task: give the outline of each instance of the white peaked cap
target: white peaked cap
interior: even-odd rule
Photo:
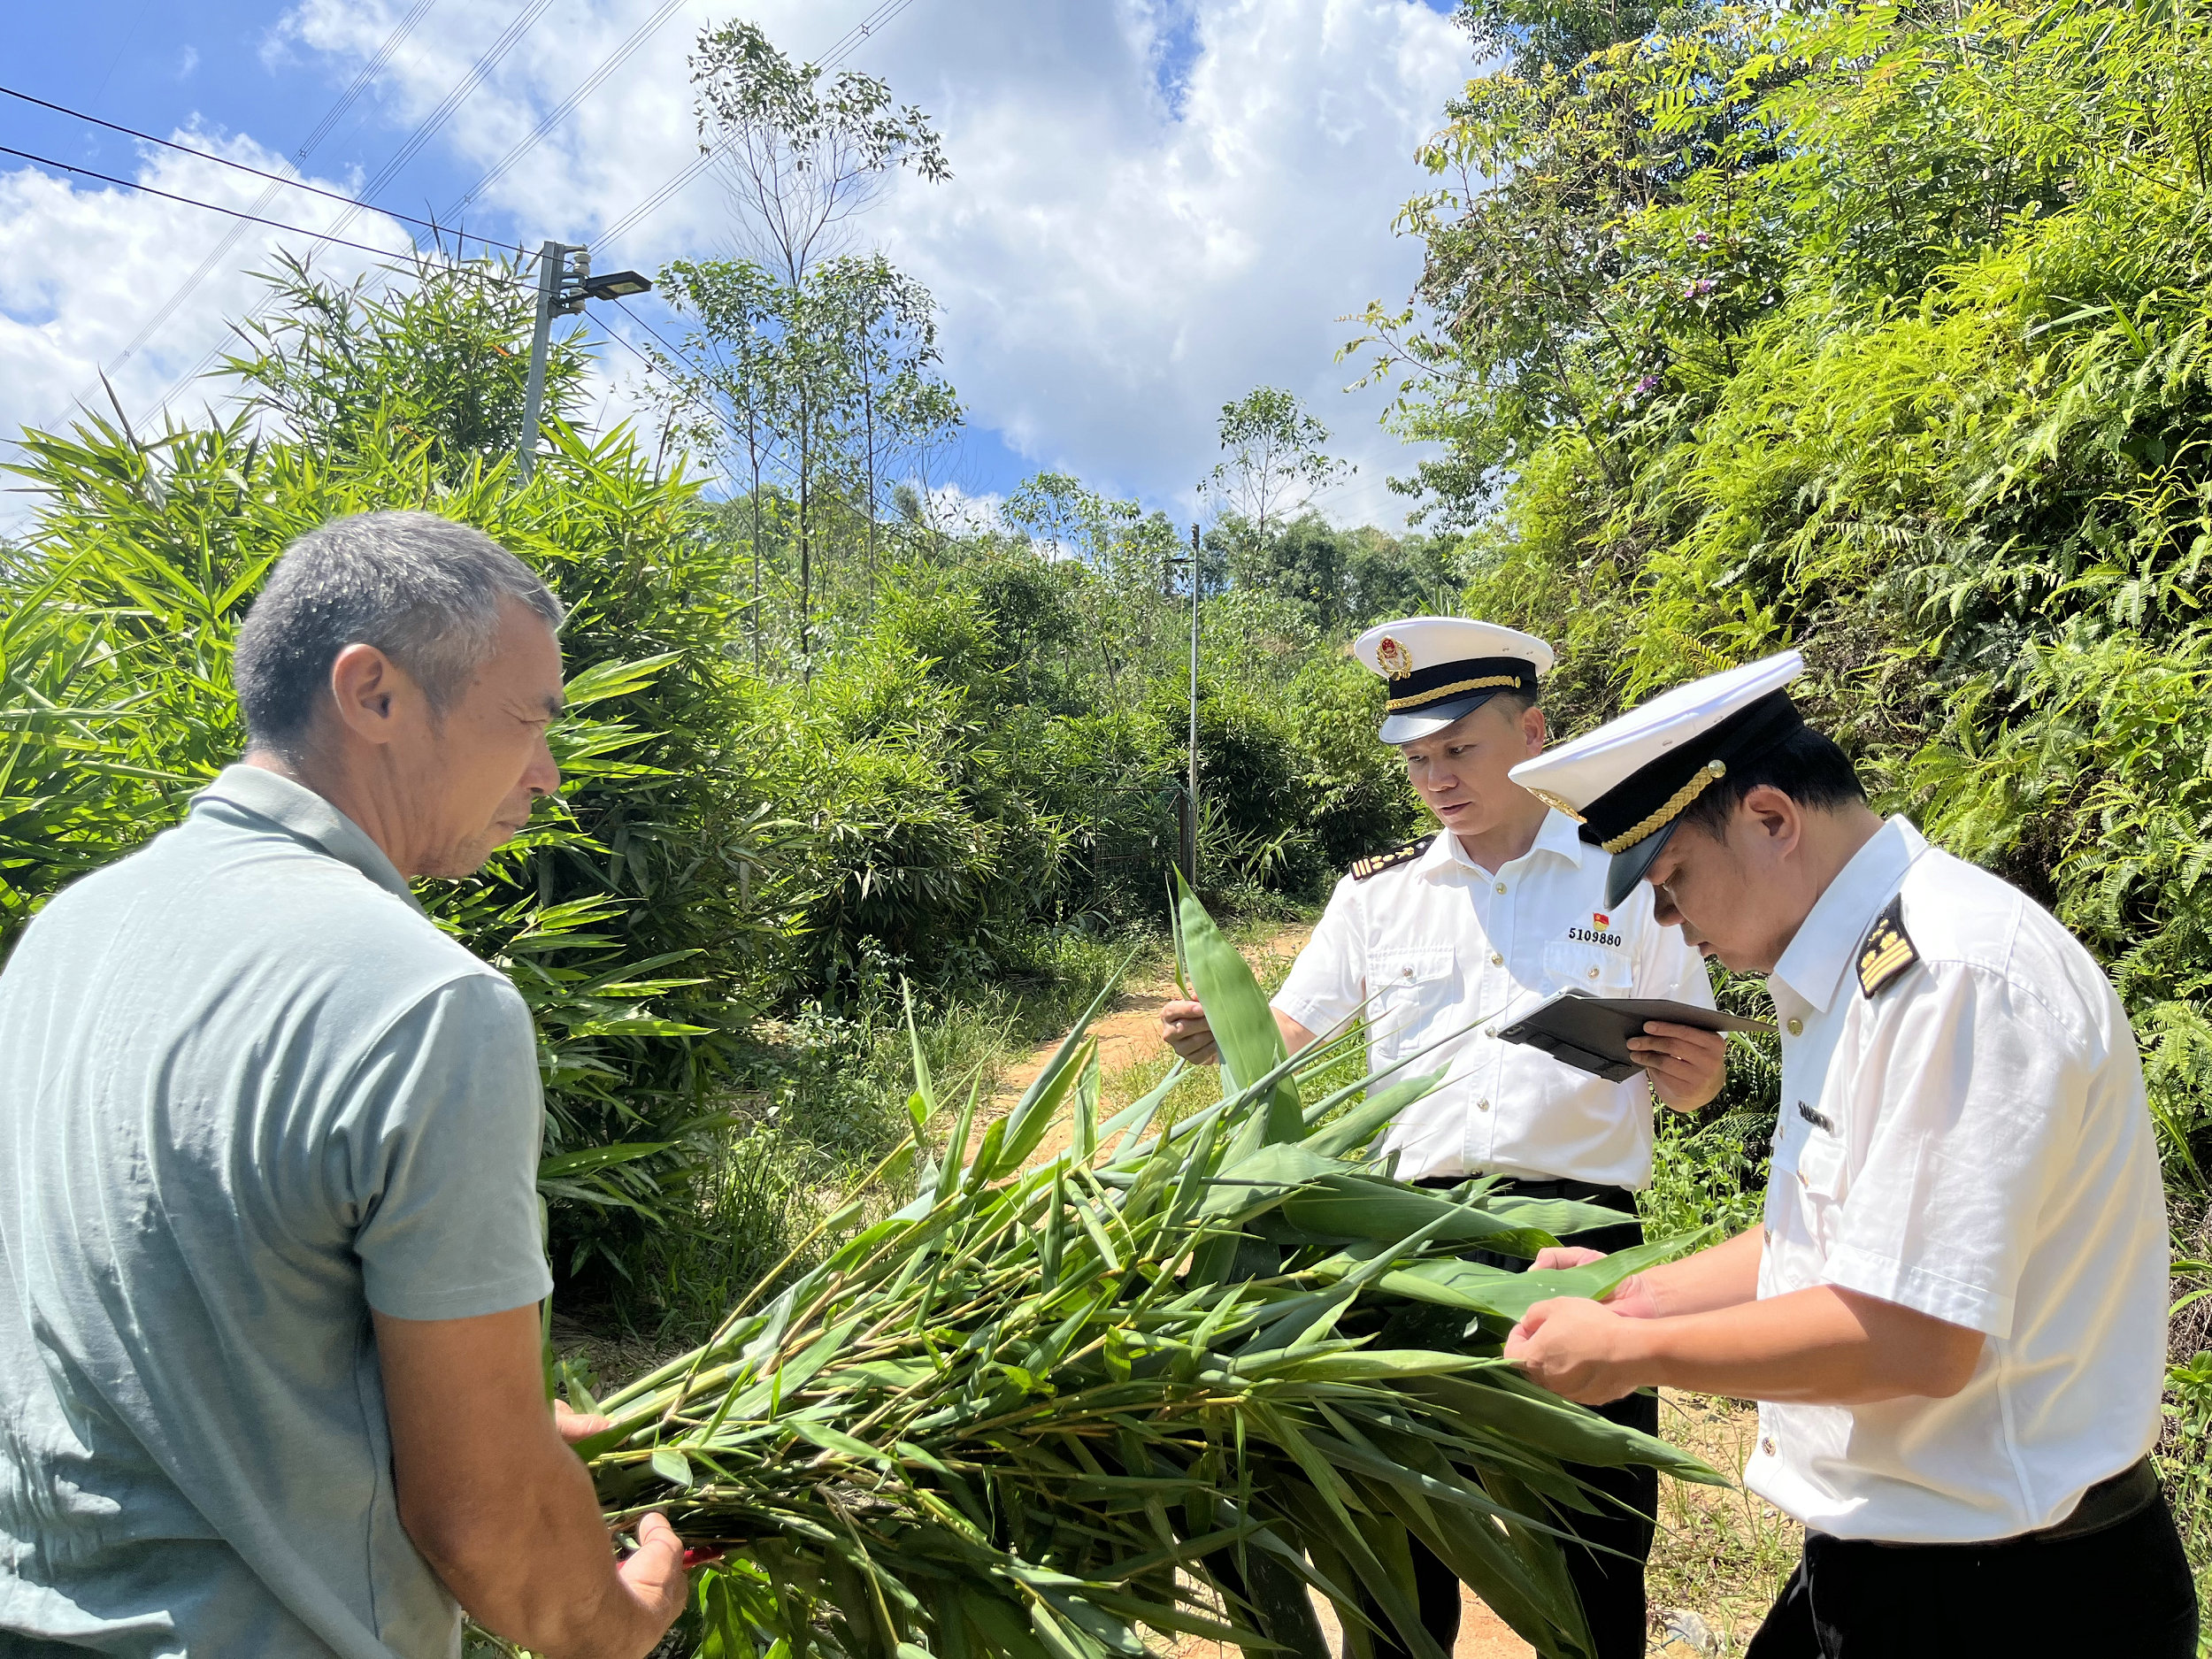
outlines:
[[[1555,661],[1552,647],[1533,635],[1491,623],[1459,618],[1420,617],[1394,621],[1368,629],[1353,643],[1354,653],[1365,666],[1389,680],[1390,700],[1379,735],[1382,741],[1397,744],[1431,734],[1471,712],[1502,690],[1534,691]]]
[[[1708,785],[1783,740],[1803,723],[1782,689],[1806,672],[1802,655],[1792,649],[1676,687],[1565,744],[1514,766],[1511,780],[1581,823],[1581,837],[1613,856],[1608,887],[1608,905],[1621,903],[1667,841],[1680,815]]]

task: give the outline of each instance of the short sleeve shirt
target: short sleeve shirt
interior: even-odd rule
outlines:
[[[1612,1083],[1493,1033],[1556,992],[1573,989],[1601,995],[1663,997],[1710,1008],[1714,1002],[1703,963],[1676,929],[1657,925],[1647,885],[1609,911],[1603,902],[1607,857],[1580,841],[1571,820],[1548,811],[1530,851],[1492,872],[1479,866],[1446,830],[1418,857],[1338,885],[1323,918],[1271,1005],[1312,1032],[1327,1034],[1365,1009],[1371,1064],[1379,1069],[1413,1055],[1404,1077],[1445,1068],[1445,1081],[1394,1121],[1381,1142],[1404,1179],[1496,1172],[1640,1188],[1650,1179],[1653,1102],[1643,1075]]]
[[[268,1655],[418,1659],[459,1654],[459,1610],[399,1525],[371,1310],[409,1319],[464,1318],[534,1303],[549,1291],[534,1189],[543,1114],[529,1018],[514,987],[430,923],[375,843],[318,795],[272,772],[234,766],[196,800],[186,823],[60,895],[28,926],[0,977],[0,1652],[44,1654],[88,1647],[128,1659]]]
[[[1781,1107],[1770,1179],[1759,1289],[1762,1298],[1828,1284],[1910,1308],[1985,1337],[1977,1370],[1960,1394],[1852,1406],[1764,1405],[1746,1483],[1810,1527],[1838,1537],[1905,1542],[1979,1541],[2015,1536],[2064,1519],[2088,1486],[2133,1464],[2157,1438],[2165,1352],[2168,1237],[2157,1158],[2133,1033],[2105,973],[2056,919],[1998,878],[1930,847],[1910,823],[1888,820],[1823,894],[1770,977],[1783,1048]]]

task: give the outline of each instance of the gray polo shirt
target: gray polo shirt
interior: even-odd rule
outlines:
[[[0,976],[0,1652],[246,1659],[266,1655],[419,1659],[459,1652],[459,1612],[399,1525],[372,1310],[417,1321],[474,1317],[536,1302],[549,1292],[534,1187],[542,1114],[531,1022],[514,987],[433,926],[377,846],[319,796],[271,772],[239,766],[225,771],[179,827],[58,895],[28,927]]]

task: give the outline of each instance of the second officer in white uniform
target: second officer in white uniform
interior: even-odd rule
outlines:
[[[1566,989],[1713,1005],[1705,967],[1675,929],[1655,924],[1650,889],[1640,886],[1617,905],[1606,902],[1607,856],[1582,841],[1572,821],[1509,781],[1509,768],[1542,752],[1547,733],[1539,682],[1555,659],[1548,643],[1516,630],[1464,618],[1417,618],[1369,630],[1353,648],[1391,693],[1379,739],[1402,749],[1410,782],[1442,829],[1355,864],[1271,1005],[1293,1052],[1344,1025],[1365,1007],[1371,1059],[1379,1067],[1459,1031],[1419,1064],[1448,1068],[1446,1081],[1392,1125],[1383,1143],[1402,1178],[1449,1187],[1474,1175],[1504,1174],[1508,1191],[1591,1202],[1623,1211],[1623,1222],[1572,1241],[1610,1251],[1641,1240],[1632,1193],[1649,1180],[1653,1147],[1653,1097],[1689,1112],[1716,1097],[1725,1069],[1723,1038],[1686,1025],[1653,1025],[1634,1044],[1647,1073],[1612,1083],[1490,1033],[1553,994]],[[1577,1471],[1626,1507],[1568,1519],[1598,1550],[1569,1549],[1569,1562],[1601,1659],[1641,1659],[1647,1627],[1641,1563],[1650,1549],[1656,1476],[1647,1469]],[[1422,1622],[1448,1654],[1460,1620],[1460,1586],[1446,1567],[1416,1546]],[[1186,1058],[1211,1058],[1212,1041],[1199,1004],[1174,1002],[1163,1010],[1163,1036]],[[1605,1416],[1655,1432],[1656,1397],[1641,1394],[1604,1409]],[[1376,1659],[1393,1659],[1394,1646],[1378,1636]]]
[[[1644,883],[1663,921],[1732,969],[1766,973],[1780,1027],[1782,1093],[1763,1227],[1623,1283],[1603,1303],[1561,1299],[1532,1306],[1505,1348],[1531,1377],[1576,1400],[1601,1401],[1653,1384],[1760,1401],[1760,1432],[1745,1484],[1807,1526],[1801,1563],[1747,1651],[1750,1659],[1978,1659],[1979,1655],[2093,1654],[2127,1659],[2191,1659],[2200,1649],[2191,1571],[2149,1453],[2158,1438],[2167,1342],[2168,1243],[2158,1157],[2133,1030],[2105,972],[2055,918],[2005,881],[1932,847],[1906,818],[1877,817],[1840,749],[1804,724],[1785,688],[1805,667],[1794,650],[1681,687],[1517,771],[1527,787],[1577,812],[1609,860],[1616,891]]]

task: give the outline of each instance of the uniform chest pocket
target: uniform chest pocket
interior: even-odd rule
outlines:
[[[1447,1033],[1448,1019],[1460,1002],[1462,985],[1455,953],[1448,949],[1428,948],[1372,953],[1369,962],[1371,999],[1368,1012],[1372,1045],[1379,1057],[1386,1061],[1418,1048]]]
[[[1839,1202],[1844,1195],[1847,1180],[1845,1149],[1839,1134],[1809,1122],[1803,1125],[1805,1136],[1797,1151],[1797,1171],[1801,1187],[1809,1198],[1824,1204]]]
[[[1548,994],[1571,989],[1605,996],[1626,996],[1632,987],[1632,965],[1625,948],[1565,941],[1548,943],[1544,954],[1545,989]]]
[[[1837,1246],[1840,1212],[1850,1179],[1845,1146],[1839,1134],[1812,1121],[1801,1119],[1785,1135],[1778,1149],[1770,1192],[1778,1188],[1796,1217],[1791,1235],[1824,1256]],[[1792,1118],[1799,1115],[1794,1102],[1784,1109]]]

